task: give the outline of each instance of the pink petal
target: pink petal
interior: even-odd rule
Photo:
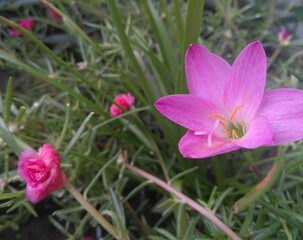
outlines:
[[[256,116],[249,124],[247,127],[248,128],[246,133],[241,139],[234,141],[235,144],[241,147],[248,148],[255,148],[266,145],[271,145],[273,142],[273,133],[271,125],[269,121],[266,117]]]
[[[171,120],[185,127],[194,131],[204,131],[208,132],[212,129],[214,124],[217,119],[208,117],[208,115],[218,114],[219,110],[214,104],[203,98],[195,96],[189,95],[183,95],[179,94],[177,95],[171,95],[160,98],[155,104],[155,107],[165,116]]]
[[[263,48],[260,42],[254,42],[247,45],[238,56],[233,65],[232,66],[231,71],[224,90],[224,99],[225,107],[228,113],[232,113],[237,106],[243,105],[245,106],[241,108],[241,112],[237,113],[239,119],[246,121],[251,120],[255,115],[257,111],[263,96],[265,86],[266,76],[266,56]]]
[[[224,59],[218,56],[207,51],[205,47],[197,45],[191,45],[187,51],[185,58],[185,67],[188,87],[190,94],[202,97],[214,103],[218,106],[223,106],[223,92],[226,81],[230,71],[231,67]]]
[[[204,158],[236,150],[241,148],[230,141],[229,140],[227,141],[216,136],[212,136],[212,144],[213,145],[209,146],[208,141],[208,136],[206,135],[194,135],[194,131],[187,131],[187,132],[180,141],[179,144],[179,149],[181,153],[184,157],[191,158]]]
[[[20,158],[19,156],[18,169],[18,174],[21,178],[26,179],[27,173],[27,169],[26,169],[28,164],[27,164],[29,160],[37,160],[39,158],[37,152],[32,149],[30,149],[21,153]]]
[[[52,167],[60,163],[60,157],[59,155],[50,144],[44,144],[43,147],[39,148],[39,152],[38,154],[40,158],[40,161],[44,163],[48,168]]]
[[[266,116],[269,121],[271,125],[273,130],[274,140],[271,145],[277,145],[291,142],[299,140],[303,138],[303,91],[295,89],[274,89],[276,90],[271,90],[265,93],[258,112],[258,115]]]
[[[28,200],[32,203],[35,203],[41,200],[48,195],[48,192],[43,190],[43,187],[41,190],[41,185],[38,186],[40,187],[32,187],[32,186],[28,184],[26,188],[25,196],[27,200]]]

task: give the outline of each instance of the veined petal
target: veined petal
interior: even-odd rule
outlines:
[[[295,89],[274,89],[276,90],[271,90],[265,93],[259,109],[257,114],[264,116],[268,119],[272,127],[274,137],[272,145],[277,145],[291,142],[299,140],[303,138],[303,91]]]
[[[233,65],[224,90],[224,100],[225,108],[229,114],[233,112],[236,107],[243,105],[243,106],[238,112],[236,116],[239,119],[248,121],[252,119],[255,115],[258,109],[262,99],[264,91],[266,78],[266,56],[263,48],[260,42],[254,42],[247,45],[238,56]]]
[[[223,92],[226,81],[230,71],[231,67],[224,59],[218,56],[207,51],[205,47],[197,45],[191,45],[187,51],[185,58],[185,67],[188,87],[190,94],[202,97],[214,103],[218,106],[223,106]]]
[[[266,145],[271,145],[273,142],[273,133],[271,125],[269,121],[266,117],[258,116],[251,120],[251,121],[247,127],[248,128],[246,134],[240,139],[233,142],[240,147],[249,148],[255,148]]]
[[[236,145],[229,140],[227,141],[218,137],[215,135],[212,136],[212,139],[211,146],[209,146],[208,135],[194,135],[194,132],[189,130],[182,138],[179,143],[179,149],[181,153],[184,157],[191,158],[204,158],[236,150],[240,148],[240,147]]]
[[[206,133],[212,129],[216,119],[209,117],[209,115],[216,114],[219,112],[218,108],[211,102],[200,97],[189,95],[171,95],[160,98],[155,104],[155,106],[158,110],[158,111],[171,120],[184,127],[191,130],[196,131],[206,131]]]

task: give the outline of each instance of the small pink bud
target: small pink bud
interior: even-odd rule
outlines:
[[[134,104],[135,99],[129,94],[131,93],[126,93],[128,94],[119,94],[114,100],[115,102],[128,111],[129,111],[132,104]],[[117,116],[123,113],[124,112],[120,109],[114,104],[112,104],[110,108],[110,111],[111,117]]]
[[[77,64],[78,70],[83,70],[87,69],[88,65],[88,62],[84,61],[85,62],[78,62]]]
[[[30,18],[19,22],[18,24],[23,28],[27,30],[32,30],[33,28],[33,20],[34,19]],[[16,29],[11,29],[10,31],[10,35],[13,36],[22,36],[22,33]]]
[[[53,148],[50,144],[44,144],[44,146],[40,148],[38,153],[32,149],[24,151],[19,157],[18,168],[18,174],[21,178],[26,180],[27,184],[25,195],[30,202],[35,203],[41,200],[45,197],[50,193],[54,191],[58,190],[64,186],[66,182],[66,176],[62,171],[60,167],[60,156]]]
[[[116,162],[118,165],[125,163],[127,160],[127,151],[125,150],[124,149],[123,153],[122,153],[117,157]]]
[[[60,22],[62,18],[56,11],[51,8],[47,8],[46,10],[46,14],[55,21],[58,22]]]
[[[280,43],[280,44],[285,46],[289,45],[291,37],[291,34],[283,27],[281,27],[279,31],[278,38],[278,39]]]

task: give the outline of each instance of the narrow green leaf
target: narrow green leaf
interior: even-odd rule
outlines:
[[[112,199],[115,212],[117,215],[121,223],[123,222],[123,216],[121,208],[116,196],[112,188],[110,186],[109,188],[110,194]]]
[[[272,168],[271,168],[266,177],[249,192],[235,203],[233,206],[233,209],[234,213],[239,213],[246,209],[249,205],[266,193],[266,191],[270,189],[276,182],[276,181],[280,176],[284,166],[285,156],[285,150],[281,145],[278,149],[278,153]]]
[[[181,76],[180,80],[181,81],[176,83],[176,93],[188,93],[187,86],[185,72],[185,54],[190,44],[196,44],[198,41],[199,36],[200,32],[200,28],[202,23],[202,19],[204,6],[204,0],[190,0],[188,1],[187,10],[185,28],[184,36],[183,40],[182,59],[183,60]]]
[[[157,13],[152,1],[148,0],[144,0],[143,3],[146,12],[148,16],[154,33],[157,41],[159,45],[161,53],[163,57],[165,65],[168,67],[171,72],[175,73],[175,69],[179,68],[178,67],[176,55],[168,35],[164,25],[161,18]]]
[[[10,77],[8,82],[6,94],[5,103],[5,109],[4,120],[6,124],[9,124],[11,111],[12,98],[13,92],[13,84],[12,77]]]
[[[123,199],[122,203],[124,203],[129,199],[132,197],[139,191],[147,185],[151,184],[152,182],[149,180],[148,180],[144,182],[139,185],[135,188]]]
[[[19,201],[24,197],[22,196],[18,196],[20,197],[17,197],[8,201],[4,203],[0,204],[0,208],[3,208],[8,207]]]
[[[90,119],[94,114],[94,112],[91,112],[85,119],[77,131],[75,135],[66,147],[64,152],[61,155],[62,158],[64,158],[68,153],[74,145],[75,143],[78,139],[82,133],[86,125]]]
[[[110,159],[99,171],[95,176],[91,182],[90,183],[85,190],[83,195],[84,195],[85,198],[87,198],[87,194],[89,191],[97,181],[101,175],[107,168],[111,163],[115,161],[120,154],[121,153],[121,149],[116,155],[115,153],[115,156]]]
[[[20,191],[12,193],[0,193],[0,200],[13,198],[16,197],[20,196],[25,194],[25,190],[21,190],[23,191]]]
[[[32,67],[17,59],[15,57],[8,53],[0,49],[0,58],[4,60],[12,63],[19,67],[23,68],[26,71],[36,76],[45,80],[54,86],[68,93],[76,98],[80,101],[83,102],[93,110],[93,111],[102,115],[109,116],[109,114],[107,113],[94,103],[86,98],[84,96],[68,87],[57,80],[58,79],[51,78],[45,73]]]
[[[71,108],[70,103],[70,99],[68,93],[66,96],[66,114],[64,126],[62,130],[62,132],[59,139],[58,140],[56,144],[55,150],[57,151],[59,150],[62,143],[66,134],[68,126],[69,126],[70,118]]]
[[[21,106],[18,112],[18,114],[16,118],[16,123],[17,125],[21,124],[24,118],[26,111],[26,107],[22,106]]]
[[[181,53],[182,51],[183,46],[184,32],[184,23],[182,13],[180,7],[180,1],[178,0],[173,0],[173,4],[175,19],[176,19],[177,31],[177,37],[180,47]]]
[[[0,137],[11,147],[18,156],[24,151],[28,149],[30,149],[30,147],[28,146],[20,140],[15,138],[11,133],[7,127],[5,123],[1,117],[0,120]]]
[[[251,205],[248,208],[248,210],[246,216],[244,220],[244,222],[241,227],[239,235],[243,237],[245,237],[245,232],[250,230],[251,225],[253,218],[254,214],[253,216],[253,209]]]

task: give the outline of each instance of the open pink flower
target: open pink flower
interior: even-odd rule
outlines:
[[[295,89],[277,89],[268,91],[264,93],[266,77],[266,56],[262,45],[258,42],[253,42],[245,47],[231,66],[222,58],[207,51],[205,47],[197,45],[190,45],[185,57],[185,64],[188,87],[190,94],[183,94],[171,95],[160,98],[155,105],[158,110],[169,119],[189,129],[179,143],[179,149],[184,157],[195,158],[203,158],[243,148],[256,148],[260,146],[273,146],[298,140],[303,138],[303,91]]]
[[[289,45],[291,37],[291,34],[283,27],[281,27],[279,31],[278,38],[278,39],[280,43],[281,44],[286,46]]]
[[[135,99],[129,94],[131,93],[126,93],[128,94],[119,94],[114,100],[114,101],[125,109],[128,110],[130,110],[131,105],[134,104]],[[114,104],[112,104],[110,108],[110,113],[112,118],[113,117],[119,115],[123,113],[124,112],[120,109]]]
[[[65,174],[61,171],[60,164],[60,158],[59,154],[55,151],[51,145],[47,144],[40,148],[38,153],[32,149],[24,151],[20,156],[18,166],[18,175],[22,178],[26,180],[27,184],[25,196],[30,202],[35,203],[41,200],[51,192],[58,190],[63,187],[66,182],[66,178]]]
[[[18,24],[23,28],[27,30],[32,30],[33,28],[33,20],[34,19],[30,18],[19,22]],[[22,34],[21,32],[16,29],[11,29],[10,31],[10,35],[13,36],[21,36]]]
[[[51,8],[47,8],[46,10],[46,14],[55,21],[58,22],[60,22],[62,18],[56,11]]]

